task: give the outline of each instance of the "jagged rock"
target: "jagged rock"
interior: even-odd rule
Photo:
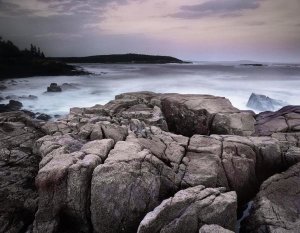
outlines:
[[[198,186],[177,192],[175,196],[163,201],[162,203],[151,212],[147,214],[140,224],[138,229],[138,233],[157,233],[161,232],[170,233],[198,233],[200,228],[204,223],[209,224],[217,224],[232,230],[235,229],[237,205],[237,201],[235,192],[224,193],[223,188],[216,189],[206,188],[203,186]]]
[[[47,87],[47,92],[62,92],[62,88],[60,86],[59,87],[57,83],[51,83],[49,87]]]
[[[255,127],[256,129],[256,134],[260,136],[269,136],[273,134],[273,133],[282,132],[299,132],[300,130],[300,106],[287,106],[275,112],[264,112],[257,115],[256,120],[257,122]]]
[[[296,132],[299,112],[297,107],[290,107],[278,113],[267,113],[257,116],[256,132],[259,127],[266,127],[268,121],[282,116],[289,126],[287,132],[278,132],[271,127],[268,136],[253,137],[253,113],[249,111],[241,111],[233,107],[227,99],[204,95],[159,94],[147,92],[121,94],[114,100],[105,105],[99,105],[89,108],[73,108],[68,115],[56,121],[44,122],[40,120],[34,120],[24,113],[14,112],[0,114],[0,128],[3,127],[3,134],[9,134],[12,127],[18,127],[24,130],[41,129],[47,135],[39,139],[33,137],[36,142],[32,154],[37,154],[42,158],[39,164],[39,172],[36,178],[36,184],[39,194],[39,205],[34,224],[32,224],[33,214],[29,214],[31,220],[23,224],[28,231],[39,232],[94,232],[98,233],[121,232],[136,232],[142,219],[162,202],[180,190],[205,184],[207,190],[219,190],[218,198],[230,190],[237,192],[239,205],[253,197],[261,182],[276,172],[280,172],[300,160],[300,134]],[[32,148],[31,140],[22,142],[22,133],[10,140],[18,148],[25,144]],[[193,215],[184,215],[187,222],[193,222]],[[8,150],[1,150],[1,156],[7,158]],[[10,223],[4,227],[8,229],[13,225],[17,229],[20,225]],[[200,131],[211,136],[193,134]],[[179,132],[192,136],[191,138],[177,134]],[[215,132],[219,134],[238,134],[236,135],[211,135]],[[173,227],[180,229],[179,224],[172,224]],[[33,199],[36,200],[37,195],[32,194]],[[23,220],[15,220],[22,224]],[[199,231],[200,225],[194,230]],[[171,229],[167,224],[165,229]],[[220,191],[218,187],[225,187]],[[207,224],[220,224],[211,222]],[[25,151],[21,150],[20,155]]]
[[[106,158],[108,154],[113,147],[114,145],[114,141],[111,139],[104,139],[102,140],[96,140],[86,143],[81,149],[81,151],[87,154],[94,154],[98,156],[104,161]]]
[[[255,198],[253,210],[250,217],[244,225],[246,232],[252,233],[256,232],[267,233],[276,233],[280,232],[289,233],[295,233],[300,231],[300,217],[299,219],[300,207],[299,203],[300,197],[300,162],[283,173],[274,175],[264,182],[260,189],[260,191]]]
[[[36,140],[43,135],[38,126],[29,116],[22,112],[8,112],[0,114],[0,232],[9,232],[14,233],[26,231],[26,230],[33,221],[35,212],[37,208],[37,203],[38,195],[34,183],[34,178],[38,172],[40,157],[33,152],[32,148],[35,141]]]
[[[93,174],[91,192],[91,213],[94,232],[100,233],[105,232],[136,232],[139,224],[145,214],[153,209],[164,199],[173,193],[178,189],[179,180],[174,172],[162,162],[154,156],[147,150],[143,150],[141,146],[137,143],[131,142],[117,142],[114,149],[110,153],[104,164],[99,166],[94,170]]]
[[[199,233],[234,233],[234,231],[232,231],[225,229],[222,227],[218,225],[205,225],[200,228]]]
[[[206,134],[222,132],[222,134],[230,134],[234,133],[242,135],[251,135],[254,131],[254,126],[253,128],[254,120],[250,113],[240,111],[232,106],[229,100],[225,98],[206,95],[188,95],[166,94],[161,97],[162,110],[167,121],[169,129],[173,132],[187,136],[191,136],[195,134]],[[216,120],[214,118],[216,114],[218,114]]]
[[[203,185],[207,187],[228,187],[228,182],[225,175],[221,160],[222,148],[222,142],[219,140],[207,136],[195,135],[190,139],[190,142],[186,156],[186,163],[185,161],[186,169],[182,181],[182,185],[186,187],[199,185]]]
[[[115,143],[119,141],[121,141],[125,140],[128,134],[128,132],[127,128],[121,127],[117,125],[111,124],[103,124],[102,126],[101,124],[102,131],[104,135],[105,138],[113,139]]]
[[[251,136],[255,131],[254,123],[255,124],[254,114],[250,112],[244,111],[245,112],[227,114],[229,113],[217,113],[214,118],[212,126],[211,133],[216,134],[227,134],[234,135]]]
[[[43,157],[43,161],[41,163],[39,172],[36,178],[36,184],[39,194],[39,206],[34,225],[34,232],[72,232],[76,231],[85,232],[90,232],[91,227],[90,224],[90,182],[92,178],[92,174],[96,166],[104,161],[113,145],[113,139],[98,140],[89,142],[80,147],[81,143],[67,135],[64,136],[47,136],[38,140],[36,147]]]
[[[203,185],[207,187],[217,187],[221,186],[236,191],[241,202],[249,199],[255,192],[260,182],[277,172],[283,169],[281,150],[277,140],[271,138],[257,137],[225,136],[214,135],[210,136],[194,135],[190,140],[186,156],[183,162],[186,166],[181,186],[186,187],[199,185]]]
[[[260,111],[273,111],[283,107],[284,106],[288,105],[286,102],[278,100],[273,99],[267,96],[258,94],[252,93],[248,101],[247,106],[247,107]]]

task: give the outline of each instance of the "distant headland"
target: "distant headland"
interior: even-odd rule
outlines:
[[[179,59],[169,56],[150,55],[140,54],[128,53],[130,54],[120,54],[104,55],[100,55],[81,57],[54,57],[50,59],[54,60],[69,63],[103,63],[107,64],[112,63],[121,63],[128,64],[132,63],[139,64],[156,64],[177,63],[187,63]]]

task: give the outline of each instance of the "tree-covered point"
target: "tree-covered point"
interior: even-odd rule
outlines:
[[[82,57],[60,57],[50,58],[52,59],[61,61],[69,63],[122,63],[126,64],[130,63],[143,64],[155,64],[176,63],[185,63],[183,61],[173,57],[169,56],[151,55],[139,54],[135,54],[129,53],[131,54],[119,54],[105,55],[101,55]]]
[[[69,65],[59,61],[56,61],[46,58],[44,54],[39,47],[31,44],[29,49],[21,50],[9,40],[5,41],[0,36],[0,80],[4,79],[13,78],[35,76],[40,76],[63,75],[73,75],[86,73],[81,70],[78,70],[75,66]]]
[[[45,57],[44,53],[40,50],[40,48],[35,46],[31,44],[30,47],[30,49],[27,49],[21,50],[9,40],[6,41],[1,38],[3,37],[0,37],[0,58],[3,59],[4,62],[8,62],[10,58],[45,58]]]

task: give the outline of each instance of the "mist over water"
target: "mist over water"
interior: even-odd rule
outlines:
[[[40,112],[52,115],[58,114],[59,115],[68,114],[70,107],[88,107],[98,104],[104,104],[113,99],[115,95],[125,92],[142,91],[165,92],[199,94],[208,94],[227,97],[234,106],[240,109],[247,109],[246,104],[252,92],[259,94],[263,94],[275,99],[282,100],[290,104],[296,105],[300,104],[300,66],[270,66],[256,67],[252,66],[205,64],[166,64],[162,65],[136,64],[85,64],[81,66],[94,75],[70,76],[33,77],[20,79],[15,79],[16,83],[6,79],[4,83],[8,88],[0,93],[1,98],[10,95],[34,95],[39,98],[36,100],[21,100],[25,108],[34,112]],[[64,91],[60,93],[46,93],[47,87],[54,82],[59,84],[68,83],[76,84],[78,89]],[[3,103],[8,102],[8,100],[0,102]]]

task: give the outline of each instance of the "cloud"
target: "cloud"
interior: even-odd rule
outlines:
[[[15,0],[0,0],[0,16],[13,16],[17,17],[21,16],[38,17],[47,17],[60,15],[64,15],[85,14],[91,16],[95,16],[104,11],[107,7],[116,5],[122,5],[127,3],[131,0],[90,0],[89,1],[75,0],[21,0],[23,1]],[[138,0],[132,0],[133,2]]]
[[[240,16],[244,10],[253,10],[259,8],[262,0],[210,0],[203,3],[198,4],[194,5],[184,5],[180,7],[180,11],[172,15],[172,17],[189,19],[200,18],[209,16],[232,17]]]

